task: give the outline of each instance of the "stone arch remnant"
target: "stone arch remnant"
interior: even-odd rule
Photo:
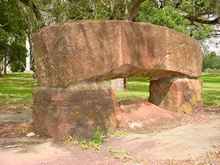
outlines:
[[[117,123],[115,116],[117,110],[114,94],[107,80],[135,75],[145,75],[151,77],[150,86],[150,102],[163,108],[174,111],[191,112],[202,103],[201,90],[201,81],[198,79],[201,74],[202,60],[202,52],[198,43],[193,39],[183,34],[167,28],[150,24],[125,21],[81,21],[79,22],[69,22],[62,24],[45,27],[33,35],[34,51],[37,78],[39,85],[34,92],[33,119],[36,130],[41,134],[54,137],[62,137],[68,135],[90,137],[95,127],[99,127],[105,130],[111,127],[116,127]]]

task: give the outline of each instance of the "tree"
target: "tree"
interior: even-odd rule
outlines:
[[[26,0],[0,0],[0,62],[2,67],[1,68],[0,73],[4,72],[5,74],[6,72],[6,68],[8,64],[16,63],[21,65],[17,65],[18,69],[23,67],[23,64],[17,61],[19,59],[25,59],[25,43],[26,37],[30,35],[37,25],[38,21],[37,20],[39,16],[39,12],[33,2],[34,1]],[[20,58],[15,58],[15,54],[19,57]]]

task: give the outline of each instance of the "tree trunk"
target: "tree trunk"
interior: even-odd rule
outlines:
[[[3,58],[3,74],[6,75],[7,73],[7,68],[9,55],[10,51],[9,53],[10,49],[11,48],[7,47],[6,50],[5,54]]]
[[[31,36],[32,35],[28,34],[26,40],[26,44],[27,54],[26,59],[25,72],[31,72],[32,57],[32,47]]]
[[[6,75],[7,73],[7,60],[5,55],[3,62],[3,74]]]
[[[133,21],[135,21],[136,16],[137,16],[141,3],[142,3],[146,0],[133,0],[130,8],[128,12],[128,20]],[[127,89],[127,78],[123,78],[124,89]]]
[[[142,3],[146,0],[133,0],[131,6],[131,7],[128,14],[128,20],[133,21],[134,21],[138,13],[141,3]]]
[[[0,63],[0,76],[2,76],[3,70],[3,58],[1,56]]]
[[[123,78],[123,83],[125,91],[127,88],[127,78]]]
[[[33,62],[33,51],[32,38],[31,33],[28,34],[28,39],[30,47],[29,56],[30,54],[30,68],[32,71],[33,64],[32,66]]]

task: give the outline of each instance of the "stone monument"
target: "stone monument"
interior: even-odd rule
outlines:
[[[202,52],[199,43],[195,40],[183,34],[167,28],[150,24],[125,21],[81,21],[77,22],[69,22],[62,24],[45,27],[33,35],[34,56],[36,67],[36,74],[39,85],[34,92],[33,119],[35,128],[40,134],[59,138],[67,135],[76,136],[91,137],[93,130],[98,127],[105,131],[109,128],[117,127],[117,121],[115,117],[117,110],[117,105],[114,94],[109,84],[109,80],[117,78],[139,75],[150,77],[150,102],[167,110],[185,112],[191,112],[202,104],[201,90],[202,91],[200,78],[202,67]]]

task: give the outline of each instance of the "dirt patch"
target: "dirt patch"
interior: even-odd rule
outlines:
[[[155,109],[148,113],[144,110],[148,105],[141,103],[133,105],[122,105],[126,107],[126,119],[130,119],[135,120],[140,119],[147,120],[145,125],[149,126],[148,131],[135,133],[127,132],[121,136],[112,136],[106,139],[99,152],[92,149],[84,150],[77,145],[66,145],[54,143],[49,139],[36,139],[24,137],[31,131],[31,120],[26,120],[31,118],[31,114],[29,110],[24,110],[21,112],[16,111],[14,112],[12,107],[7,111],[1,111],[0,124],[0,159],[1,165],[21,165],[25,164],[32,165],[70,165],[74,164],[89,165],[149,165],[195,165],[220,164],[220,113],[207,109],[198,113],[188,115],[186,114],[178,114],[168,111]],[[173,121],[170,123],[165,120]]]
[[[8,138],[23,137],[29,132],[32,130],[32,125],[31,127],[32,119],[32,113],[30,105],[18,104],[14,104],[16,105],[10,105],[6,106],[6,105],[0,107],[0,138]]]
[[[50,141],[48,141],[48,142],[37,145],[33,145],[20,148],[9,149],[0,151],[0,157],[1,165],[15,165],[15,161],[17,165],[22,165],[26,164],[31,165],[74,165],[82,164],[80,165],[123,165],[123,164],[120,160],[112,158],[108,152],[96,152],[92,150],[83,150],[77,146],[68,146],[70,147],[55,144]]]
[[[136,155],[140,160],[155,161],[162,161],[173,160],[183,162],[187,160],[202,160],[202,158],[207,156],[208,153],[212,153],[220,150],[219,145],[220,147],[220,116],[213,114],[209,116],[209,121],[205,122],[196,123],[195,121],[191,123],[177,127],[175,128],[149,134],[129,134],[128,136],[117,138],[113,138],[109,141],[108,145],[109,145],[113,148],[119,148],[127,151],[132,155]]]
[[[11,138],[20,137],[24,137],[28,134],[27,133],[32,131],[32,127],[31,123],[14,123],[8,122],[10,123],[1,123],[0,126],[0,138]]]
[[[0,105],[0,113],[12,112],[15,113],[20,113],[28,111],[32,111],[32,104],[24,104],[18,103],[16,104],[8,104]]]
[[[209,119],[209,115],[207,115],[208,112],[201,110],[199,112],[191,114],[178,113],[166,110],[158,107],[148,102],[141,100],[133,102],[127,102],[119,103],[119,108],[116,115],[119,122],[117,127],[121,130],[125,131],[129,131],[139,133],[147,133],[156,132],[177,127],[186,124],[196,122],[194,123],[207,122]],[[31,127],[32,119],[32,112],[31,105],[19,104],[4,106],[0,106],[0,138],[11,137],[20,137],[25,136],[28,132],[32,131],[32,125]]]

